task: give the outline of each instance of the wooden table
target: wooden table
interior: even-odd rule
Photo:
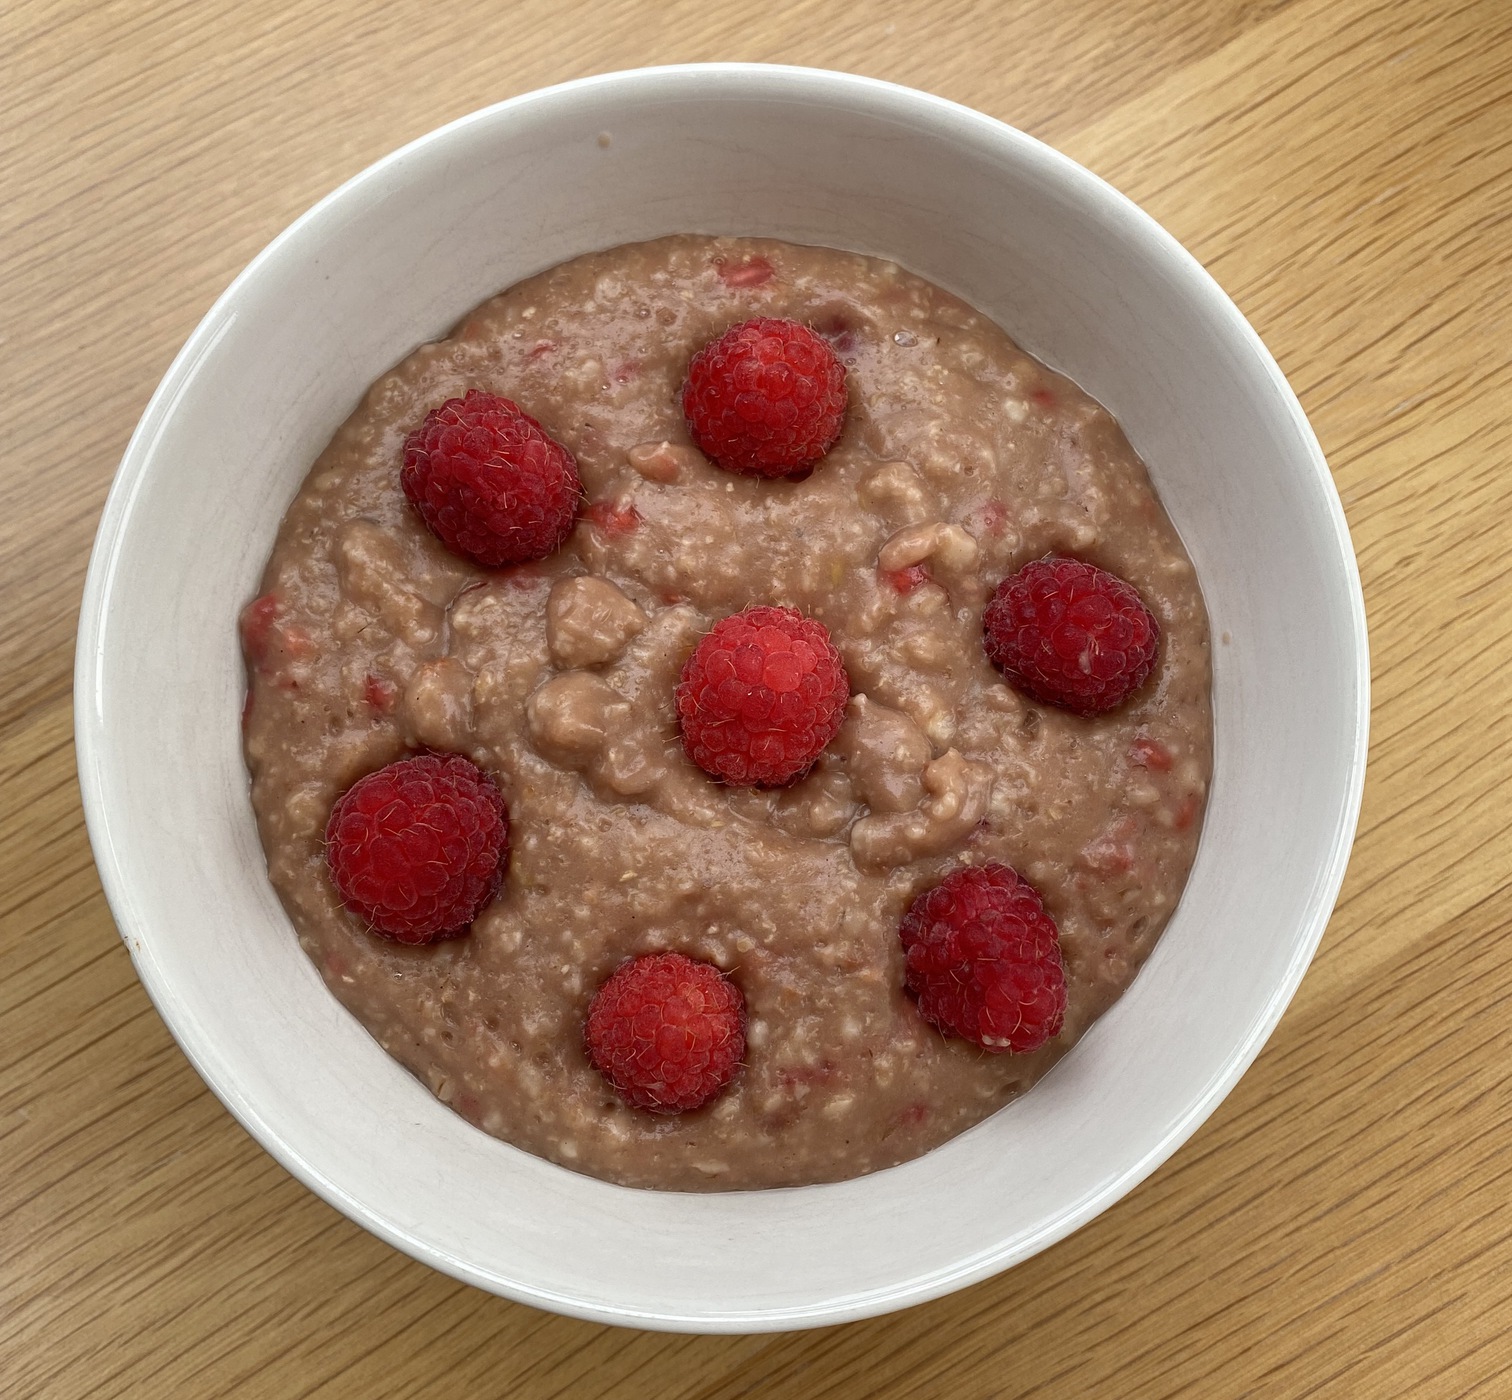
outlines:
[[[0,423],[0,1396],[189,1397],[823,1397],[1512,1396],[1512,680],[1512,5],[1506,0],[920,0],[908,3],[502,0],[9,0],[0,10]],[[1360,556],[1372,630],[1376,692],[1370,781],[1350,878],[1320,954],[1274,1039],[1220,1111],[1155,1178],[1072,1238],[1000,1278],[905,1314],[814,1334],[689,1339],[613,1330],[546,1315],[463,1287],[393,1252],[304,1191],[256,1147],[202,1086],[152,1010],[112,929],[83,830],[70,742],[72,637],[86,554],[113,468],[155,381],[214,297],[265,241],[314,200],[388,149],[477,106],[566,77],[641,64],[718,58],[786,61],[858,70],[939,92],[1020,125],[1083,161],[1141,202],[1209,266],[1265,337],[1302,397],[1335,472]]]

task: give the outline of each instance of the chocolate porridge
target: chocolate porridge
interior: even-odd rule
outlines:
[[[585,256],[514,286],[379,379],[318,459],[283,522],[257,599],[242,618],[251,681],[244,724],[253,800],[272,880],[324,981],[388,1052],[479,1128],[567,1167],[629,1185],[704,1191],[847,1179],[927,1152],[1026,1090],[1128,986],[1176,905],[1195,853],[1210,768],[1210,666],[1206,616],[1194,571],[1135,454],[1110,414],[961,301],[887,261],[764,240],[686,236]],[[324,862],[323,835],[334,801],[359,777],[420,749],[463,753],[496,779],[508,805],[513,849],[504,886],[465,936],[414,948],[376,936],[340,902]],[[718,619],[756,603],[791,605],[828,627],[853,691],[843,726],[806,779],[781,790],[727,787],[693,766],[680,745],[672,693],[689,652]],[[904,991],[899,919],[913,897],[962,863],[1006,862],[1037,887],[1059,929],[1069,995],[1061,1034],[1030,1054],[990,1054],[927,1025]],[[407,505],[398,480],[404,441],[431,409],[472,388],[509,396],[575,455],[588,501],[567,544],[543,562],[488,572],[447,551]],[[678,400],[691,355],[732,324],[754,316],[794,318],[826,336],[846,366],[850,405],[839,443],[806,479],[762,480],[717,470],[692,446]],[[1155,675],[1115,712],[1090,720],[1032,703],[1005,682],[983,654],[983,608],[1000,578],[1052,552],[1098,563],[1135,585],[1162,629]],[[748,1052],[731,1086],[704,1109],[663,1117],[626,1106],[587,1061],[582,1027],[593,992],[629,956],[667,949],[728,971],[746,998]]]

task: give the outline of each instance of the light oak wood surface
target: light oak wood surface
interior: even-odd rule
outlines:
[[[1512,164],[1512,5],[1505,0],[921,0],[905,3],[525,0],[5,0],[0,5],[0,1093],[0,1397],[618,1397],[675,1400],[1034,1397],[1512,1397]],[[1317,960],[1267,1050],[1214,1117],[1155,1177],[1075,1236],[999,1278],[901,1315],[815,1333],[743,1338],[677,1337],[608,1329],[539,1313],[461,1286],[391,1251],[303,1190],[249,1140],[192,1073],[137,984],[101,894],[83,828],[71,748],[70,651],[87,551],[113,468],[154,384],[212,299],[263,244],[315,199],[389,149],[484,103],[571,76],[643,64],[725,58],[808,63],[887,77],[968,103],[1048,140],[1135,197],[1203,260],[1259,329],[1303,399],[1337,478],[1360,558],[1372,634],[1375,696],[1370,778],[1349,880]]]

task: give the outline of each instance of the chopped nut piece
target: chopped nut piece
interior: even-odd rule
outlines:
[[[845,756],[853,790],[875,812],[904,812],[918,806],[923,797],[922,773],[933,756],[933,747],[923,731],[906,715],[877,703],[864,694],[852,697],[849,715],[836,740],[837,751]]]
[[[420,666],[406,688],[403,701],[403,715],[413,744],[443,751],[462,751],[470,744],[472,736],[472,698],[474,678],[459,661],[450,656]]]
[[[663,439],[662,441],[643,443],[629,449],[625,456],[632,468],[646,480],[664,484],[677,481],[685,472],[706,462],[701,453],[691,446],[673,444]]]
[[[546,756],[573,761],[598,751],[606,743],[613,720],[628,713],[629,706],[599,677],[583,672],[570,672],[547,681],[531,695],[527,703],[527,717],[533,739]]]
[[[968,532],[958,525],[935,522],[905,528],[895,533],[878,554],[878,569],[890,573],[930,560],[946,572],[959,572],[972,568],[979,558],[979,548],[976,541]]]
[[[926,767],[920,780],[929,797],[913,811],[870,816],[859,820],[851,830],[851,847],[858,865],[870,868],[897,866],[926,855],[938,854],[964,840],[987,813],[993,778],[987,765],[965,759],[953,749]]]
[[[931,510],[932,494],[914,470],[906,462],[891,462],[880,468],[862,481],[858,494],[863,505],[869,509],[892,519],[908,522],[923,520]]]
[[[435,638],[440,628],[442,610],[415,591],[405,568],[402,549],[397,540],[374,521],[360,518],[350,522],[341,533],[338,566],[345,595],[378,620],[396,637],[413,646],[425,645]]]
[[[605,579],[589,575],[565,579],[552,588],[547,607],[547,639],[553,660],[563,668],[578,668],[608,663],[619,656],[627,642],[646,626],[646,614],[614,584]]]

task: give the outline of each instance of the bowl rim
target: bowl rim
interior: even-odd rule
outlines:
[[[339,185],[277,234],[222,291],[170,364],[128,441],[104,505],[86,574],[76,641],[74,687],[76,760],[86,825],[107,902],[139,979],[166,1026],[203,1081],[254,1140],[307,1189],[395,1248],[453,1278],[529,1305],[604,1324],[680,1332],[739,1333],[829,1326],[919,1304],[996,1274],[1072,1234],[1148,1177],[1190,1138],[1253,1063],[1287,1009],[1322,939],[1342,885],[1360,814],[1369,737],[1370,665],[1363,589],[1342,503],[1318,441],[1293,390],[1259,335],[1201,263],[1149,214],[1082,164],[1003,121],[951,100],[885,80],[829,69],[748,61],[647,66],[596,74],[528,91],[455,118],[388,153]],[[742,95],[758,96],[761,83],[780,96],[801,88],[822,104],[846,94],[949,118],[1013,149],[1016,156],[1056,182],[1075,184],[1110,217],[1135,226],[1207,293],[1207,307],[1252,353],[1290,417],[1329,515],[1331,538],[1347,589],[1356,701],[1346,786],[1331,846],[1320,865],[1312,903],[1285,971],[1248,1035],[1155,1147],[1030,1240],[972,1255],[958,1265],[835,1303],[694,1315],[603,1304],[485,1273],[376,1213],[287,1144],[234,1082],[220,1082],[201,1050],[198,1027],[184,1014],[152,954],[150,930],[136,908],[106,802],[103,655],[117,564],[135,503],[161,435],[201,362],[228,328],[243,291],[284,246],[358,191],[378,183],[408,158],[464,129],[493,122],[563,94],[620,88],[628,98],[652,84],[710,78],[743,83]]]

